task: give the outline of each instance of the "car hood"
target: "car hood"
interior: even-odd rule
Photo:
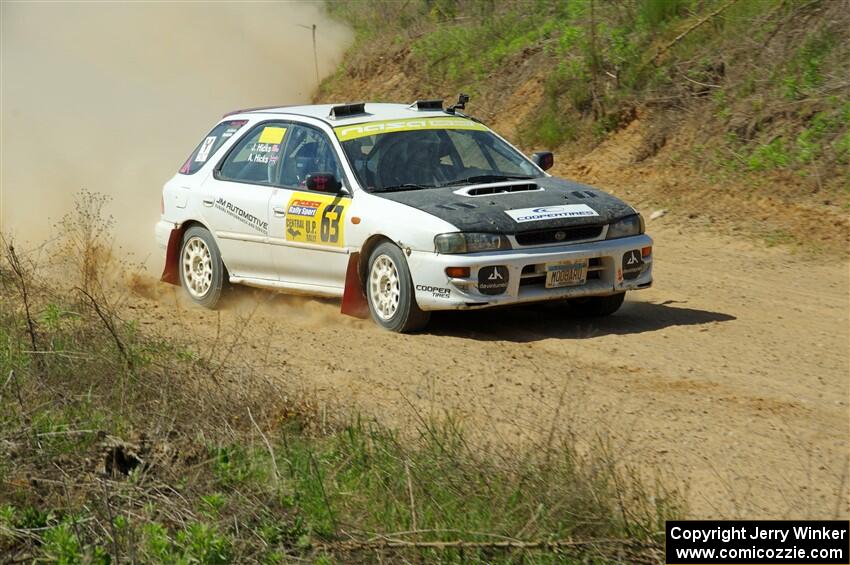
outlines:
[[[520,233],[545,229],[576,226],[606,224],[635,213],[634,209],[616,197],[589,186],[553,177],[542,177],[535,179],[474,185],[380,193],[373,194],[426,212],[456,226],[459,231],[472,232]]]

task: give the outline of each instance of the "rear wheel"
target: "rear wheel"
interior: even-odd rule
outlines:
[[[419,309],[415,299],[413,284],[404,254],[396,245],[386,242],[377,246],[370,256],[366,285],[367,300],[372,318],[381,326],[391,331],[400,332],[410,332],[423,328],[429,322],[430,314]]]
[[[586,297],[571,299],[567,301],[568,306],[571,312],[579,316],[586,317],[602,317],[610,315],[617,311],[624,302],[625,292],[606,296]]]
[[[180,276],[181,284],[189,297],[196,303],[210,309],[215,308],[221,297],[225,279],[225,268],[221,259],[219,251],[211,234],[202,227],[194,226],[185,231],[181,248],[180,261]]]

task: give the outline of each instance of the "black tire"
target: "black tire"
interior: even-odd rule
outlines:
[[[216,243],[209,231],[202,227],[194,226],[186,230],[183,235],[178,264],[181,285],[189,298],[194,302],[206,308],[215,309],[219,303],[226,280],[226,270]],[[208,266],[204,254],[204,248],[208,254]]]
[[[400,248],[388,241],[378,245],[370,255],[365,283],[367,301],[372,318],[380,326],[390,331],[402,333],[415,331],[424,328],[430,319],[430,313],[421,310],[416,302],[412,278],[404,255]],[[392,276],[393,271],[396,276]]]
[[[625,292],[606,296],[587,297],[571,299],[567,301],[570,312],[578,316],[585,317],[602,317],[610,315],[616,312],[624,302]]]

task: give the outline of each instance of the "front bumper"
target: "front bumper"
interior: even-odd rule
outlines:
[[[412,251],[407,259],[414,284],[417,302],[422,310],[469,309],[577,297],[609,295],[629,290],[648,288],[652,282],[652,254],[641,256],[641,264],[637,268],[626,265],[635,250],[641,255],[641,250],[652,246],[652,239],[645,235],[576,244],[459,255],[448,255],[431,252]],[[582,285],[557,288],[545,288],[545,264],[584,258],[588,263],[587,281]],[[503,292],[496,294],[483,293],[479,288],[479,270],[486,269],[487,274],[494,271],[493,267],[505,267],[497,271],[506,278],[507,285]],[[450,278],[445,271],[447,267],[470,267],[469,278]]]

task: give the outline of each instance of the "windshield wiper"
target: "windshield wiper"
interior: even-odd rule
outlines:
[[[376,193],[379,192],[387,192],[407,190],[427,189],[434,188],[437,186],[408,183],[405,184],[388,186],[381,187],[377,187],[370,189],[370,192]]]
[[[531,176],[517,175],[508,175],[487,174],[483,175],[477,175],[468,177],[464,179],[457,179],[441,185],[439,186],[452,186],[462,184],[470,184],[484,182],[496,182],[508,180],[525,180],[535,178]]]

